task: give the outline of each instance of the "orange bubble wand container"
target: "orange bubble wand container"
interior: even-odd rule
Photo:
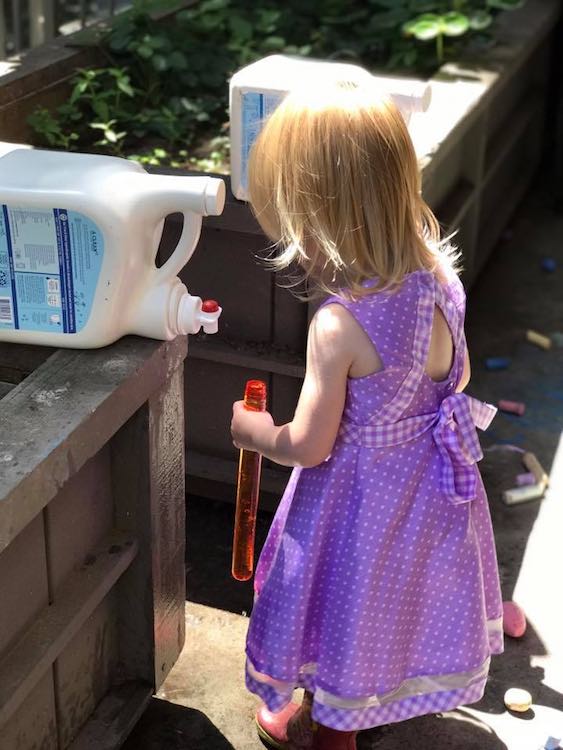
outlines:
[[[236,580],[245,581],[250,579],[253,573],[255,532],[259,493],[262,455],[256,452],[241,449],[240,453],[238,475],[232,563],[232,575]],[[265,382],[258,380],[249,380],[246,384],[244,399],[245,408],[254,411],[265,411],[267,390]]]

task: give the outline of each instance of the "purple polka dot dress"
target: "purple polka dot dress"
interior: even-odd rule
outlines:
[[[428,271],[409,273],[398,292],[373,294],[353,303],[335,296],[325,302],[343,304],[368,334],[383,361],[383,371],[349,380],[342,424],[330,458],[314,468],[294,469],[271,528],[255,574],[256,599],[247,637],[247,687],[263,699],[271,711],[279,711],[290,701],[294,687],[303,687],[314,693],[313,719],[338,730],[360,730],[478,701],[484,692],[491,655],[503,652],[502,609],[494,540],[486,495],[476,463],[482,456],[475,427],[486,429],[496,409],[455,390],[462,374],[466,344],[463,328],[465,297],[460,280],[452,273],[444,283]],[[437,383],[425,371],[436,304],[446,318],[454,339],[455,357],[449,377]]]

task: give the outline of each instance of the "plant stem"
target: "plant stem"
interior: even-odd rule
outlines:
[[[436,38],[436,48],[437,58],[440,63],[442,63],[444,59],[444,35],[441,33],[439,33]]]

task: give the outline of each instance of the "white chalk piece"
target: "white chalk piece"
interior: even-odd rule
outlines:
[[[528,691],[518,688],[511,688],[504,694],[504,701],[505,705],[509,710],[522,713],[528,711],[532,704],[532,696]]]
[[[549,482],[549,477],[543,468],[535,455],[531,452],[525,452],[522,457],[522,462],[527,469],[534,475],[537,484],[545,484],[546,487]]]
[[[528,341],[546,350],[550,349],[552,345],[552,342],[550,338],[532,330],[528,330],[526,333],[526,337]]]
[[[545,483],[522,486],[510,489],[503,492],[503,499],[506,505],[514,505],[528,501],[539,499],[545,494]]]

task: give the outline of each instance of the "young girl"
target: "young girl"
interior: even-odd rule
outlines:
[[[270,414],[245,411],[241,401],[233,404],[232,436],[236,447],[257,451],[277,463],[295,468],[268,535],[256,572],[256,598],[247,639],[247,687],[266,703],[257,715],[259,731],[274,747],[355,750],[357,731],[478,701],[483,694],[491,655],[502,652],[502,609],[493,536],[486,495],[476,464],[482,457],[475,427],[486,429],[496,409],[461,393],[469,381],[469,362],[464,334],[464,290],[453,268],[454,251],[439,239],[438,223],[421,196],[421,184],[414,148],[400,113],[364,80],[324,82],[288,96],[267,121],[253,149],[249,173],[251,202],[260,224],[279,247],[278,267],[297,263],[310,284],[329,296],[314,316],[309,329],[305,380],[292,422],[277,427]],[[290,702],[295,687],[306,689],[301,708]]]

